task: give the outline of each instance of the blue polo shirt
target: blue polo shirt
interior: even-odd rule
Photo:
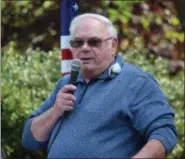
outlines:
[[[60,79],[52,93],[44,103],[40,107],[40,108],[34,111],[26,122],[23,132],[22,141],[24,147],[31,150],[35,150],[43,147],[47,148],[51,146],[50,150],[48,154],[48,158],[127,158],[131,157],[137,153],[149,140],[154,139],[160,140],[168,153],[173,149],[177,142],[177,136],[176,129],[174,125],[174,111],[168,104],[165,97],[154,78],[150,75],[144,72],[138,67],[125,63],[120,55],[117,55],[114,62],[101,74],[92,80],[87,85],[80,72],[77,82],[77,89],[75,92],[76,100],[73,111],[70,112],[66,118],[60,118],[56,124],[52,132],[48,141],[42,142],[38,142],[33,136],[30,130],[31,123],[33,118],[43,113],[53,106],[58,92],[69,80],[69,76],[65,76]],[[110,71],[111,66],[116,63],[121,67],[121,71],[116,73]],[[52,141],[57,131],[59,131],[58,134],[52,144]],[[61,126],[58,125],[62,122]]]

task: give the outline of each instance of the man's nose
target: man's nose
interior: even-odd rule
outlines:
[[[88,41],[84,42],[83,47],[82,45],[82,49],[88,49],[89,51],[90,48],[87,42]]]

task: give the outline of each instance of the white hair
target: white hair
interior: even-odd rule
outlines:
[[[77,24],[79,24],[82,19],[85,18],[93,18],[99,21],[104,24],[107,28],[109,35],[117,38],[117,31],[110,20],[107,18],[101,15],[92,13],[84,13],[86,14],[82,14],[75,17],[72,21],[70,25],[70,29],[69,27],[71,37],[73,37],[75,29],[76,29]]]

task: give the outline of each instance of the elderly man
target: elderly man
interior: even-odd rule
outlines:
[[[174,124],[174,112],[167,102],[165,97],[154,78],[137,67],[127,64],[123,61],[121,56],[116,53],[118,44],[117,33],[112,23],[106,18],[100,15],[87,13],[77,16],[72,22],[70,27],[71,41],[70,41],[73,57],[81,60],[82,64],[82,68],[77,79],[76,86],[68,83],[69,79],[69,75],[62,77],[58,82],[55,88],[47,100],[42,104],[40,108],[34,111],[26,122],[23,133],[22,142],[27,149],[34,150],[41,148],[48,148],[48,158],[142,158],[161,158],[166,156],[174,147],[177,142],[177,136]],[[65,117],[66,112],[69,113]]]

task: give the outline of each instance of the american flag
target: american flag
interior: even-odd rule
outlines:
[[[70,73],[71,69],[72,55],[72,54],[69,48],[70,47],[69,42],[69,27],[72,20],[78,13],[78,6],[76,0],[61,0],[60,14],[61,20],[61,34],[60,38],[61,56],[61,71],[62,75],[64,75]]]

